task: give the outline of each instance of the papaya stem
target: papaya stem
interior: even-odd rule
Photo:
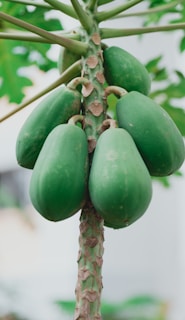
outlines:
[[[107,11],[98,12],[95,16],[98,22],[101,22],[111,18],[124,11],[138,4],[144,0],[132,0],[128,2],[116,7],[111,10]]]
[[[77,77],[73,79],[68,83],[67,87],[73,90],[77,89],[76,88],[79,84],[83,84],[84,86],[88,86],[90,83],[91,82],[87,79],[83,77]]]
[[[71,51],[80,55],[85,53],[87,49],[88,45],[85,44],[80,42],[80,41],[69,39],[63,36],[59,36],[43,29],[35,26],[20,19],[11,16],[3,12],[0,12],[0,18],[13,24],[25,29],[41,36],[42,37],[52,41],[53,42],[67,48]]]
[[[82,210],[80,221],[80,233],[79,240],[80,248],[78,258],[78,278],[75,293],[76,291],[76,304],[74,320],[101,320],[100,307],[101,296],[102,286],[102,272],[103,254],[104,250],[103,246],[104,236],[103,223],[103,219],[98,215],[93,207],[87,207]]]
[[[29,99],[22,103],[16,108],[2,117],[0,119],[0,123],[11,117],[13,115],[20,111],[30,104],[43,96],[48,93],[52,90],[56,88],[60,85],[65,83],[71,80],[75,76],[78,74],[81,69],[81,60],[78,61],[74,63],[74,64],[64,71],[60,77],[51,84],[41,91]]]
[[[79,2],[77,1],[79,0],[71,0],[71,2],[76,13],[78,17],[81,24],[84,28],[86,30],[89,32],[92,28],[92,22],[91,18],[83,8]]]
[[[102,39],[114,38],[119,37],[123,37],[135,35],[145,34],[147,33],[164,32],[176,30],[181,30],[185,29],[185,23],[173,23],[175,24],[159,26],[149,27],[134,28],[128,29],[119,29],[105,28],[101,28],[100,30]]]
[[[48,3],[55,9],[60,11],[73,18],[77,19],[77,17],[76,13],[73,8],[73,7],[64,3],[60,2],[56,0],[43,0]]]
[[[83,127],[84,117],[84,116],[79,114],[77,115],[75,115],[71,117],[68,121],[68,124],[74,125],[78,122],[80,122],[82,125]]]
[[[19,4],[31,5],[45,9],[52,9],[52,7],[50,5],[46,4],[42,3],[44,2],[29,0],[4,0],[7,2],[13,2]]]
[[[114,94],[117,96],[121,97],[128,93],[127,90],[118,86],[112,86],[114,85],[106,87],[104,91],[105,97],[106,98],[111,94],[113,93]]]
[[[103,121],[100,131],[101,133],[106,130],[110,128],[116,128],[118,126],[116,120],[112,119],[107,119]]]

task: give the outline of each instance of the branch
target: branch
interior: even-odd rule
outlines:
[[[46,9],[52,9],[50,8],[52,7],[47,4],[45,4],[42,2],[30,0],[4,0],[8,2],[13,2],[19,4],[32,5],[38,7],[40,7]]]
[[[60,11],[73,18],[77,19],[77,17],[76,13],[73,8],[72,6],[65,4],[56,0],[43,0],[48,3],[55,9]]]
[[[99,12],[96,14],[96,18],[98,22],[101,22],[111,18],[124,11],[130,8],[143,1],[144,0],[132,0],[128,2],[118,6],[118,7],[111,9],[113,10]]]
[[[39,35],[44,38],[51,41],[53,43],[55,43],[65,47],[71,51],[80,55],[85,53],[87,49],[88,45],[85,44],[80,42],[80,41],[69,39],[63,36],[59,36],[43,29],[35,26],[19,19],[2,12],[0,12],[0,17],[1,19],[9,22],[27,30]]]
[[[161,26],[137,28],[125,29],[118,29],[104,28],[100,29],[101,33],[101,38],[104,39],[129,36],[136,35],[138,35],[148,33],[171,31],[177,30],[181,30],[185,29],[185,23],[175,23],[177,24],[165,25]]]
[[[170,9],[175,7],[181,3],[185,1],[183,0],[178,0],[167,4],[158,6],[150,9],[136,12],[133,12],[125,14],[121,14],[112,18],[119,18],[134,17],[146,15],[157,13],[163,11],[168,11]]]
[[[79,4],[78,0],[71,0],[71,2],[78,17],[81,24],[84,28],[85,30],[90,31],[92,28],[92,22],[91,18],[82,7],[80,3]]]
[[[0,122],[2,122],[18,112],[24,108],[29,105],[33,102],[40,98],[52,90],[56,88],[60,85],[68,82],[78,75],[81,69],[81,60],[78,61],[74,63],[74,64],[64,71],[60,77],[50,85],[26,101],[20,104],[19,107],[16,108],[4,116],[0,118]]]

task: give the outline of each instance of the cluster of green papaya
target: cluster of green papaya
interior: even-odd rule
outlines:
[[[150,203],[152,195],[152,187],[151,176],[167,176],[179,169],[185,159],[185,149],[182,137],[174,122],[162,108],[147,96],[150,90],[150,78],[146,69],[138,60],[125,50],[117,47],[112,47],[104,49],[104,66],[106,82],[111,86],[116,86],[126,89],[126,93],[119,98],[116,105],[116,111],[118,127],[109,127],[99,137],[89,166],[88,144],[85,131],[80,127],[68,123],[69,119],[73,116],[81,113],[82,96],[80,91],[71,89],[67,86],[63,86],[53,91],[44,98],[30,115],[24,124],[17,138],[16,153],[18,163],[25,168],[33,169],[30,185],[30,195],[32,203],[38,212],[47,219],[53,221],[63,220],[71,216],[83,207],[88,196],[97,211],[103,218],[105,226],[117,229],[125,227],[131,224],[144,214]],[[64,50],[59,57],[64,61],[59,66],[61,72],[80,57],[70,55]]]

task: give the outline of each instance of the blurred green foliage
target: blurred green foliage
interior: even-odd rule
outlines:
[[[104,320],[167,320],[167,304],[159,299],[149,295],[139,295],[126,300],[119,303],[108,303],[102,300],[102,308],[101,306],[102,318]],[[75,306],[75,301],[57,301],[56,303],[61,311],[72,316],[74,312]]]

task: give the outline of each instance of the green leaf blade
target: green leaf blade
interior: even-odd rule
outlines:
[[[7,96],[10,102],[20,103],[25,96],[24,91],[25,87],[31,86],[32,82],[26,74],[19,73],[22,68],[26,68],[32,65],[36,65],[41,70],[45,72],[53,68],[57,68],[57,62],[52,60],[49,56],[48,53],[52,45],[48,43],[44,43],[24,41],[8,40],[0,39],[0,55],[1,59],[0,70],[0,97]],[[48,17],[47,13],[52,10],[40,7],[33,8],[31,11],[30,7],[20,4],[12,4],[8,2],[0,2],[2,12],[10,14],[15,17],[23,20],[44,29],[48,31],[54,31],[63,29],[60,21],[56,18]],[[0,31],[6,31],[10,28],[13,30],[21,29],[16,26],[13,26],[7,22],[2,21],[0,25]]]

